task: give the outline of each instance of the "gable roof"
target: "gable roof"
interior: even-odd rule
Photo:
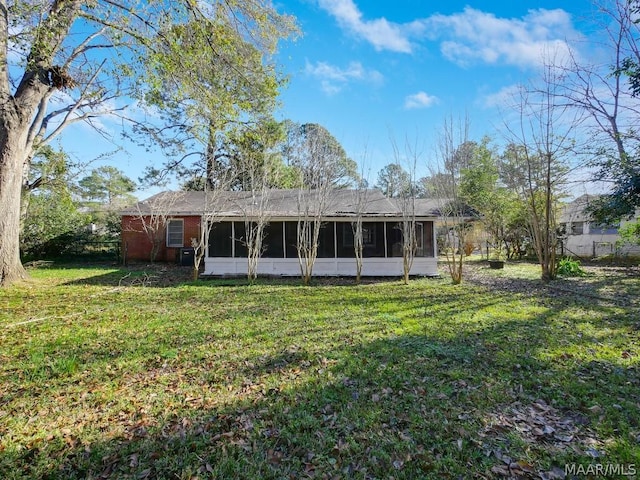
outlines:
[[[599,195],[593,195],[585,194],[564,205],[563,206],[560,214],[559,223],[588,221],[591,219],[589,214],[585,212],[586,209],[590,204],[592,202],[600,197]]]
[[[369,189],[362,191],[347,189],[336,189],[330,193],[324,216],[331,217],[352,217],[358,213],[358,196],[363,195],[365,200],[361,213],[367,217],[397,217],[403,215],[400,200],[386,197],[378,189]],[[187,191],[164,191],[123,210],[121,215],[131,215],[150,214],[161,209],[166,213],[172,215],[202,215],[205,202],[205,192]],[[284,190],[269,190],[264,201],[264,214],[273,217],[297,217],[300,205],[312,205],[319,192],[295,189]],[[234,217],[242,217],[253,211],[257,212],[262,198],[246,191],[214,192],[212,202],[217,216]],[[438,201],[429,199],[415,199],[415,215],[419,217],[438,217]]]

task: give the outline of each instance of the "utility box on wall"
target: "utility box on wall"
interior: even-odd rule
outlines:
[[[180,248],[179,262],[181,266],[190,266],[194,265],[195,248],[191,247]]]

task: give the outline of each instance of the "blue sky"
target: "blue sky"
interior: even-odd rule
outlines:
[[[365,170],[374,183],[380,168],[394,161],[392,139],[402,145],[408,138],[422,153],[418,172],[424,174],[435,150],[434,145],[445,118],[468,115],[473,140],[488,135],[500,140],[496,128],[502,124],[497,106],[502,94],[514,85],[536,76],[545,49],[566,50],[568,43],[584,53],[593,36],[592,27],[586,20],[594,8],[589,1],[460,1],[434,2],[423,0],[368,1],[362,0],[276,0],[277,10],[296,16],[302,34],[296,41],[283,43],[277,59],[282,69],[289,77],[289,84],[282,93],[278,119],[288,118],[301,123],[319,123],[328,129],[342,144],[351,158],[361,163],[365,157]],[[109,160],[135,180],[145,166],[162,160],[137,148]],[[84,145],[98,148],[98,140],[77,127],[65,141],[79,155]]]
[[[378,170],[394,160],[390,139],[402,144],[408,137],[413,145],[418,140],[426,165],[434,155],[434,145],[445,118],[468,115],[472,137],[479,139],[485,134],[496,137],[496,129],[501,123],[497,105],[502,91],[535,75],[545,48],[565,48],[565,44],[585,41],[579,26],[592,7],[589,2],[555,1],[504,2],[486,1],[464,2],[434,2],[415,0],[378,1],[348,0],[289,0],[281,3],[282,9],[297,16],[304,37],[282,48],[282,63],[291,76],[289,86],[282,96],[282,114],[299,122],[316,122],[325,126],[345,147],[352,158],[359,161],[367,153],[367,167],[374,181]]]

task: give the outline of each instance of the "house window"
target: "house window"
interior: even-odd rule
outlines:
[[[370,257],[385,257],[384,232],[384,222],[367,222],[363,224],[363,229],[362,233],[363,237],[363,257],[367,258]]]
[[[415,223],[415,239],[416,245],[414,257],[434,257],[433,230],[433,221],[422,221]],[[387,257],[403,257],[403,226],[402,222],[394,223],[386,223]]]
[[[619,225],[614,225],[590,223],[589,226],[589,233],[596,235],[602,235],[607,234],[614,235],[618,233]]]
[[[362,223],[362,242],[364,247],[371,246],[375,246],[376,242],[376,231],[372,224],[368,223]],[[354,240],[353,227],[351,223],[340,223],[342,230],[342,245],[345,247],[354,247]]]
[[[581,235],[583,234],[584,226],[584,222],[572,222],[571,225],[571,229],[570,234],[573,235]]]
[[[353,228],[351,224],[349,223],[340,222],[337,229],[342,231],[342,246],[339,242],[339,246],[354,248],[354,239]]]
[[[363,222],[362,227],[362,232],[363,248],[362,255],[364,258],[371,257],[385,257],[384,238],[384,222]],[[354,243],[353,226],[351,222],[336,222],[337,238],[337,258],[355,258]]]
[[[167,247],[184,247],[184,223],[183,219],[171,219],[167,221],[166,238],[166,243]]]
[[[363,246],[366,247],[375,246],[376,242],[376,231],[373,225],[362,225],[362,232]]]

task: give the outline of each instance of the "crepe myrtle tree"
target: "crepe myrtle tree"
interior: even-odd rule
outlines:
[[[352,233],[354,240],[354,254],[356,266],[356,276],[355,281],[358,286],[361,282],[363,264],[364,242],[363,219],[369,200],[370,192],[366,179],[365,168],[367,161],[367,151],[366,147],[360,163],[360,181],[358,181],[354,190],[354,208],[355,218],[351,223]]]
[[[315,189],[308,184],[304,185],[298,190],[297,203],[298,216],[296,226],[296,247],[301,273],[301,277],[304,285],[309,285],[313,274],[313,269],[318,255],[320,234],[324,216],[331,199],[331,186],[324,179],[318,178],[314,180]]]
[[[514,103],[511,107],[510,114],[504,121],[508,144],[504,154],[505,163],[502,167],[510,170],[510,183],[525,204],[531,238],[541,270],[541,279],[546,282],[556,278],[556,252],[558,241],[557,214],[560,199],[567,187],[567,176],[571,168],[570,159],[574,156],[575,146],[574,133],[584,120],[584,112],[561,100],[564,89],[561,72],[550,62],[545,61],[540,77],[527,85],[522,85],[514,96]]]
[[[280,185],[280,178],[283,172],[279,153],[277,148],[284,135],[282,125],[269,118],[265,118],[255,126],[244,128],[235,142],[237,151],[235,157],[234,165],[237,172],[234,176],[235,181],[241,181],[241,187],[246,193],[245,200],[239,205],[244,217],[245,229],[245,236],[244,243],[247,249],[247,259],[248,265],[247,274],[249,282],[255,282],[258,272],[258,265],[264,249],[263,243],[266,227],[270,220],[268,209],[269,202],[274,186]]]
[[[317,124],[300,124],[290,121],[285,121],[285,136],[281,146],[281,154],[286,166],[295,172],[295,179],[291,185],[298,189],[297,208],[296,246],[303,282],[306,286],[311,280],[314,265],[318,255],[319,240],[324,216],[331,203],[331,193],[333,189],[345,188],[359,181],[357,163],[348,157],[342,146],[326,128]]]
[[[241,2],[229,0],[194,2],[190,0],[133,2],[128,0],[98,0],[90,2],[79,0],[0,0],[0,284],[4,286],[26,276],[19,257],[20,199],[25,175],[36,152],[57,137],[72,123],[86,122],[108,138],[114,138],[94,118],[106,114],[123,117],[127,101],[135,97],[139,103],[151,102],[156,112],[165,112],[172,102],[185,99],[201,80],[198,75],[173,75],[191,64],[200,65],[198,58],[205,51],[218,60],[215,65],[226,65],[228,77],[235,71],[235,78],[247,78],[243,53],[215,56],[217,52],[242,39],[267,56],[273,53],[278,40],[292,31],[290,18],[279,15],[268,0]],[[210,92],[205,100],[214,98],[219,93],[217,106],[221,111],[244,110],[236,97],[226,95],[227,83],[206,85]],[[175,48],[181,36],[170,34],[166,25],[174,25],[177,31],[183,25],[198,25],[198,33],[190,38],[189,48]],[[182,92],[165,102],[155,101],[154,94],[168,91],[165,87],[171,82],[178,86],[173,91]],[[166,139],[167,130],[157,129],[153,141]],[[200,112],[196,110],[187,113],[192,119]],[[190,106],[202,100],[194,97]]]
[[[430,183],[438,203],[442,225],[442,252],[447,260],[447,267],[453,284],[459,284],[463,281],[464,255],[464,248],[469,232],[466,221],[470,213],[468,208],[464,201],[461,189],[462,175],[463,171],[469,167],[475,146],[469,139],[469,119],[465,117],[456,120],[452,117],[445,119],[438,141],[435,161],[429,166],[432,181]]]
[[[325,214],[331,203],[331,191],[349,185],[357,174],[355,162],[347,157],[342,146],[325,128],[315,124],[307,124],[301,125],[290,123],[287,127],[283,155],[288,165],[293,166],[298,174],[297,185],[298,189],[297,204],[296,245],[302,280],[305,285],[309,284],[313,273],[313,269],[318,255],[320,233]]]
[[[415,142],[411,142],[408,138],[405,139],[404,148],[402,152],[394,138],[391,138],[394,160],[392,169],[401,183],[392,188],[396,192],[387,192],[397,194],[396,202],[401,211],[402,219],[398,226],[402,234],[403,282],[407,285],[417,249],[415,203],[416,193],[415,189],[416,169],[421,155]],[[403,162],[408,169],[401,166]],[[388,167],[382,171],[388,171]]]
[[[210,124],[209,140],[206,145],[204,154],[207,167],[203,184],[204,192],[204,200],[202,204],[201,221],[198,236],[191,238],[191,245],[194,250],[194,259],[192,272],[194,281],[198,279],[200,268],[209,245],[210,231],[214,224],[220,220],[219,213],[222,209],[222,204],[224,200],[224,192],[228,191],[234,177],[234,173],[228,169],[222,168],[220,163],[212,160],[215,155],[216,143],[215,139],[216,133],[214,127]]]

